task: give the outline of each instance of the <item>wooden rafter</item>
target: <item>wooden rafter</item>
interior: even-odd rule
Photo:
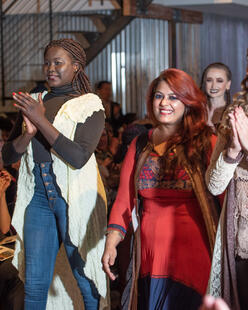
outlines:
[[[3,13],[6,14],[8,11],[18,0],[13,0],[11,4],[5,9]],[[5,2],[4,0],[3,3]]]
[[[91,62],[108,43],[126,26],[136,17],[134,16],[125,16],[124,14],[124,10],[129,1],[123,0],[123,12],[118,11],[114,13],[113,14],[113,20],[111,24],[107,27],[105,32],[101,34],[101,36],[94,42],[91,45],[86,51],[87,61],[87,63]],[[152,0],[141,1],[145,2],[147,7],[150,3],[151,5]]]
[[[105,32],[101,34],[101,37],[97,40],[86,50],[87,64],[92,61],[107,44],[120,32],[123,28],[129,24],[134,17],[128,16],[123,16],[119,15],[121,16],[115,20],[106,30]]]
[[[203,14],[200,12],[173,8],[158,4],[152,4],[148,5],[146,9],[142,11],[139,10],[137,6],[137,0],[123,0],[123,16],[131,16],[141,18],[147,18],[160,19],[170,21],[174,20],[175,22],[194,23],[203,23]]]

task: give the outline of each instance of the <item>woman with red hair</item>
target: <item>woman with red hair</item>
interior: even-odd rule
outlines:
[[[140,136],[131,143],[123,164],[117,197],[110,215],[105,251],[102,259],[103,268],[112,281],[115,277],[110,268],[116,259],[116,246],[124,238],[130,222],[133,222],[134,238],[133,247],[132,270],[129,281],[130,287],[125,290],[122,298],[123,308],[148,310],[166,310],[170,309],[195,310],[201,305],[202,297],[206,290],[210,270],[211,258],[216,230],[217,214],[214,201],[207,191],[204,181],[204,176],[212,149],[210,128],[206,126],[206,99],[191,77],[183,71],[176,69],[169,69],[162,72],[151,84],[148,92],[147,107],[150,117],[154,123],[154,128],[148,133],[146,142]],[[142,152],[138,152],[142,142]]]

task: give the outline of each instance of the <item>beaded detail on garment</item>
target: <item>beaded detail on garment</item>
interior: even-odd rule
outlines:
[[[248,237],[247,239],[248,233],[248,163],[244,158],[236,169],[234,177],[235,186],[236,190],[236,200],[237,204],[235,209],[234,218],[235,238],[236,242],[235,247],[235,255],[237,255],[244,259],[248,259]]]

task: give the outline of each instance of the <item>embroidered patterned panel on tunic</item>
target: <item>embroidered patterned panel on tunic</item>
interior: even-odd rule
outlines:
[[[152,188],[173,189],[192,190],[191,182],[189,177],[185,170],[181,168],[177,168],[175,174],[171,175],[165,174],[165,166],[163,157],[157,156],[149,155],[142,169],[140,174],[138,186],[140,190]]]

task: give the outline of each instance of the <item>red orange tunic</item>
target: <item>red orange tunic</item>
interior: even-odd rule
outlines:
[[[162,156],[159,155],[159,145],[148,157],[141,171],[139,178],[139,194],[142,200],[141,239],[141,261],[140,278],[148,281],[142,298],[148,301],[144,303],[147,309],[197,309],[201,301],[200,296],[205,293],[211,264],[206,231],[198,202],[192,189],[190,178],[183,168],[177,169],[174,175],[166,175]],[[118,194],[110,215],[108,229],[118,229],[124,236],[131,219],[131,212],[133,208],[134,192],[134,185],[133,176],[135,168],[136,139],[130,146],[123,164]],[[173,307],[169,306],[172,299],[168,303],[162,295],[168,295],[168,283],[158,284],[157,280],[171,280],[176,286],[176,292],[172,292],[173,296],[179,294],[185,301],[184,305],[181,301],[179,307],[175,306],[177,297],[175,299]],[[192,307],[187,305],[187,299],[197,298],[197,300]],[[181,294],[184,287],[191,293]],[[181,288],[178,294],[178,284]],[[159,289],[160,293],[156,294]]]

